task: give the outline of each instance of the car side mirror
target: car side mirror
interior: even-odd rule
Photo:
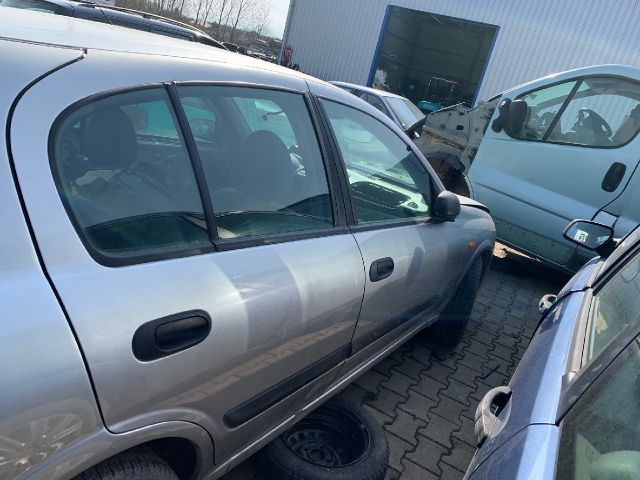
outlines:
[[[598,253],[604,256],[609,255],[615,246],[613,238],[613,227],[588,220],[574,220],[566,227],[563,233],[564,238],[580,246]]]
[[[526,118],[526,115],[528,106],[524,100],[518,100],[512,101],[511,99],[505,98],[500,103],[497,108],[499,113],[497,118],[492,122],[491,127],[493,131],[498,132],[503,130],[510,135],[515,135],[521,130]]]
[[[442,191],[437,197],[433,208],[434,216],[440,220],[453,222],[459,214],[461,209],[458,197],[454,193],[447,191]]]
[[[497,109],[499,113],[497,118],[491,123],[491,127],[494,132],[498,133],[502,130],[506,122],[509,115],[509,107],[511,103],[511,99],[505,98],[498,105]]]
[[[524,124],[528,106],[526,102],[520,99],[511,102],[508,109],[509,110],[507,119],[503,127],[506,133],[510,135],[516,135],[522,128]]]

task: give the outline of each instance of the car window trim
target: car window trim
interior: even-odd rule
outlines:
[[[367,115],[385,126],[389,131],[397,136],[420,161],[429,178],[431,198],[430,211],[438,194],[445,190],[441,182],[434,180],[437,178],[426,160],[411,140],[407,143],[405,139],[384,122],[367,112],[348,103],[323,95],[316,95],[317,104],[325,123],[328,137],[334,154],[340,166],[343,187],[346,191],[345,200],[349,203],[346,207],[349,218],[349,226],[354,231],[365,231],[395,227],[420,223],[429,223],[433,216],[429,215],[407,219],[398,219],[362,224],[358,224],[351,188],[348,178],[346,163],[339,148],[337,139],[331,126],[328,114],[321,100],[329,101],[355,110]],[[391,121],[395,127],[399,128],[392,120],[376,109],[384,118]]]
[[[561,106],[546,130],[541,139],[542,142],[553,143],[548,141],[548,139],[551,134],[560,120],[562,116],[566,110],[569,104],[584,81],[583,79],[577,80]],[[557,142],[560,143],[566,143],[564,142]]]
[[[640,85],[640,81],[626,76],[613,74],[590,74],[561,80],[527,91],[516,96],[513,100],[518,100],[525,96],[538,91],[558,85],[574,81],[581,84],[585,79],[594,78],[603,78],[603,77],[622,80]],[[571,146],[573,147],[597,149],[615,149],[625,147],[636,139],[640,133],[640,127],[634,135],[627,142],[614,146],[599,146],[578,144],[572,143],[551,141],[547,140],[525,139],[519,138],[509,134],[505,131],[508,137],[518,141],[537,143],[545,143],[555,145]],[[509,98],[505,96],[508,93],[501,95],[505,98]],[[559,114],[553,120],[559,119]],[[551,132],[550,128],[544,133]],[[570,96],[575,92],[571,91]]]
[[[320,133],[323,139],[332,168],[336,175],[334,184],[339,193],[339,200],[342,206],[345,224],[350,226],[355,223],[355,213],[353,209],[353,203],[351,199],[351,192],[346,174],[346,170],[342,161],[337,143],[331,129],[328,118],[324,109],[317,96],[309,95],[318,125]]]
[[[304,95],[307,107],[313,126],[316,139],[320,148],[329,190],[332,200],[332,205],[334,213],[334,226],[341,227],[347,225],[347,218],[345,206],[343,187],[340,178],[338,166],[324,128],[322,121],[321,113],[318,109],[313,95],[308,92]]]
[[[202,203],[208,229],[209,238],[214,247],[218,236],[216,225],[215,216],[212,204],[211,196],[209,192],[201,160],[194,136],[184,109],[180,100],[175,82],[171,82],[164,84],[177,118],[178,122],[178,128],[181,130],[194,174]]]
[[[327,165],[334,163],[333,156],[323,150],[324,131],[319,131],[314,119],[313,96],[303,90],[238,81],[227,82],[189,81],[186,82],[166,82],[152,83],[116,88],[90,95],[68,105],[55,119],[49,131],[47,142],[48,161],[51,175],[58,190],[61,184],[58,170],[55,163],[55,138],[60,126],[68,116],[84,106],[99,100],[121,94],[152,89],[160,89],[166,92],[169,98],[169,104],[178,120],[177,131],[181,134],[185,147],[191,141],[195,147],[195,140],[189,128],[186,132],[180,121],[179,110],[185,115],[181,105],[178,111],[170,92],[174,88],[185,85],[203,85],[228,86],[283,91],[303,95],[323,157],[329,190],[334,208],[334,226],[276,234],[271,234],[235,239],[220,239],[215,228],[215,211],[207,213],[206,202],[212,203],[207,189],[203,197],[202,187],[206,188],[205,178],[199,179],[194,164],[195,160],[204,175],[199,157],[194,155],[187,149],[196,180],[209,232],[210,242],[170,247],[160,247],[117,254],[105,253],[94,247],[84,233],[65,195],[57,195],[62,202],[66,215],[89,256],[100,265],[113,268],[208,254],[221,251],[344,234],[347,223],[345,216],[342,188],[339,181],[328,174]],[[215,240],[211,240],[213,227]],[[321,116],[316,121],[321,122]]]

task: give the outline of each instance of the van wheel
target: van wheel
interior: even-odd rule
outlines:
[[[439,344],[451,347],[456,345],[460,342],[469,321],[474,302],[481,283],[483,270],[483,263],[481,259],[477,259],[472,265],[459,286],[455,294],[441,313],[438,320],[428,331],[428,338]]]
[[[152,454],[140,453],[126,453],[104,461],[91,469],[77,476],[74,480],[178,480],[178,477],[168,464],[158,457]]]
[[[389,451],[386,435],[382,427],[370,414],[339,397],[334,397],[266,446],[261,453],[262,462],[269,473],[268,478],[276,478],[281,480],[383,480],[388,467]]]

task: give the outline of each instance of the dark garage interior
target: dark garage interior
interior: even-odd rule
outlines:
[[[472,105],[492,48],[498,27],[486,24],[393,6],[389,8],[380,40],[377,57],[374,61],[369,84],[373,84],[376,71],[383,69],[388,90],[405,96],[415,103],[425,100],[434,104],[434,109],[463,102]]]

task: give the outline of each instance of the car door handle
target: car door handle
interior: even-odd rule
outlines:
[[[390,276],[394,269],[394,263],[393,259],[389,257],[385,257],[374,261],[371,265],[369,275],[371,281],[374,282],[379,281]]]
[[[608,192],[612,192],[617,189],[625,175],[626,171],[626,165],[618,162],[614,162],[610,167],[604,177],[602,181],[601,187],[604,191]]]
[[[500,386],[492,389],[484,395],[476,410],[475,415],[474,429],[477,448],[483,444],[492,428],[498,415],[507,404],[511,397],[511,389],[506,386]]]
[[[147,322],[140,326],[133,335],[132,348],[135,357],[139,360],[144,362],[159,359],[177,353],[200,343],[207,337],[211,329],[211,319],[205,311],[195,310],[177,314]]]

